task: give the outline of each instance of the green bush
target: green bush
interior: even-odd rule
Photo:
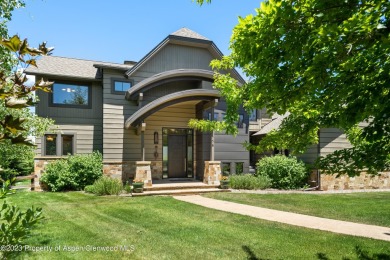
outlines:
[[[234,175],[230,176],[230,187],[233,189],[245,189],[249,190],[260,189],[265,189],[270,187],[270,181],[267,177],[263,176],[259,176],[257,177],[250,174],[245,174],[241,175]]]
[[[22,176],[28,175],[32,173],[34,169],[34,148],[29,146],[21,145],[12,145],[9,140],[0,143],[0,168],[3,169],[0,173],[0,177],[4,180],[11,179],[16,176]]]
[[[291,156],[287,157],[283,155],[276,155],[278,156],[266,157],[262,158],[257,164],[256,176],[262,176],[270,178],[272,188],[283,189],[295,189],[303,187],[306,184],[308,176],[308,171],[304,163],[296,158]]]
[[[123,189],[123,185],[121,181],[120,180],[111,178],[106,176],[102,176],[102,177],[95,181],[93,185],[90,185],[85,187],[85,191],[99,195],[119,195]]]
[[[49,191],[79,190],[83,190],[85,186],[93,184],[98,178],[102,176],[102,157],[100,153],[96,152],[88,155],[75,155],[69,156],[65,159],[55,161],[47,165],[44,173],[41,178],[41,182],[48,187]]]

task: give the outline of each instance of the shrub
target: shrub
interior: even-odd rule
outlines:
[[[233,189],[246,189],[250,190],[259,189],[265,189],[270,187],[270,181],[267,177],[263,176],[259,176],[257,177],[250,174],[245,174],[241,175],[234,175],[230,176],[230,187]]]
[[[77,155],[69,156],[65,159],[55,161],[47,165],[44,173],[41,178],[41,182],[47,185],[49,190],[56,192],[56,191],[73,190],[83,190],[85,186],[93,184],[95,180],[102,176],[102,157],[100,153],[96,152],[88,155]]]
[[[94,182],[94,184],[89,186],[86,186],[85,190],[86,192],[90,192],[99,195],[119,195],[123,188],[123,184],[120,180],[111,178],[106,176],[103,176]]]
[[[270,178],[272,188],[285,189],[294,189],[302,187],[306,183],[308,176],[308,171],[304,163],[295,157],[288,157],[281,155],[276,156],[261,158],[257,164],[256,176],[262,176]]]
[[[94,183],[94,181],[101,177],[103,173],[102,164],[102,156],[99,152],[95,152],[87,155],[79,155],[69,156],[67,159],[69,166],[69,172],[71,172],[72,176],[75,176],[75,182],[77,183],[78,189],[82,190],[87,185]]]

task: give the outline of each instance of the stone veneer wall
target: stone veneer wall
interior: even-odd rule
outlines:
[[[126,161],[128,162],[108,163],[103,162],[103,173],[108,176],[116,178],[120,178],[121,177],[123,182],[124,181],[133,180],[135,176],[136,170],[136,162],[134,161]],[[157,180],[162,179],[162,161],[152,161],[151,164],[152,179]]]
[[[321,189],[325,191],[330,190],[349,190],[372,189],[390,189],[390,172],[382,172],[377,175],[372,175],[362,172],[359,176],[351,177],[344,175],[336,178],[336,174],[333,175],[321,174]]]

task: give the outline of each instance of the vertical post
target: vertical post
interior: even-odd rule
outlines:
[[[210,161],[214,161],[215,142],[215,138],[214,131],[212,131],[211,134],[211,139],[210,146],[211,144],[210,151]],[[211,110],[211,121],[214,121],[214,107],[212,107]]]
[[[145,161],[145,152],[144,137],[144,131],[142,131],[141,134],[141,152],[142,156],[141,161]]]

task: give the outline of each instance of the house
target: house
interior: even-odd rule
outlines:
[[[212,41],[197,33],[186,28],[182,28],[168,36],[138,62],[126,61],[122,64],[49,56],[42,57],[38,62],[38,68],[30,67],[26,70],[27,74],[55,82],[51,93],[37,92],[40,101],[35,110],[39,116],[53,118],[56,122],[56,130],[36,140],[37,148],[35,161],[38,171],[48,162],[68,154],[83,153],[90,153],[95,150],[100,151],[103,155],[105,174],[126,180],[135,176],[137,162],[150,162],[151,179],[176,178],[192,178],[203,179],[205,161],[209,161],[213,154],[213,160],[220,161],[232,170],[238,165],[245,171],[249,170],[249,152],[243,148],[242,143],[249,140],[249,120],[256,121],[256,117],[250,117],[243,109],[240,111],[239,134],[235,137],[222,134],[215,134],[213,147],[211,147],[211,134],[188,129],[188,121],[193,118],[222,120],[226,105],[220,98],[219,92],[212,87],[213,73],[209,65],[211,60],[222,57],[222,53]],[[242,84],[245,80],[233,69],[230,74]]]
[[[46,164],[68,154],[77,154],[90,153],[96,150],[103,154],[103,170],[105,174],[124,180],[140,175],[148,185],[152,185],[153,180],[171,178],[193,178],[217,184],[219,171],[237,172],[249,172],[258,159],[257,155],[249,152],[241,145],[245,142],[257,142],[259,137],[254,135],[263,129],[272,128],[274,119],[267,115],[266,110],[258,110],[248,114],[241,108],[238,125],[239,133],[235,137],[223,134],[202,133],[188,127],[188,121],[193,118],[200,119],[223,120],[226,106],[218,91],[212,88],[213,73],[209,65],[211,60],[221,58],[223,54],[212,41],[201,35],[186,28],[183,28],[169,35],[139,61],[126,61],[122,64],[51,56],[44,56],[38,62],[38,68],[30,67],[26,70],[27,74],[55,82],[51,93],[38,92],[39,102],[35,110],[39,116],[53,118],[56,122],[55,130],[36,140],[37,147],[35,162],[35,170],[38,177]],[[323,153],[344,146],[345,136],[340,132],[332,129],[324,132],[325,143],[320,145]],[[314,146],[303,158],[307,162],[311,162],[320,154]],[[243,78],[234,70],[228,71],[240,84],[244,83]]]

